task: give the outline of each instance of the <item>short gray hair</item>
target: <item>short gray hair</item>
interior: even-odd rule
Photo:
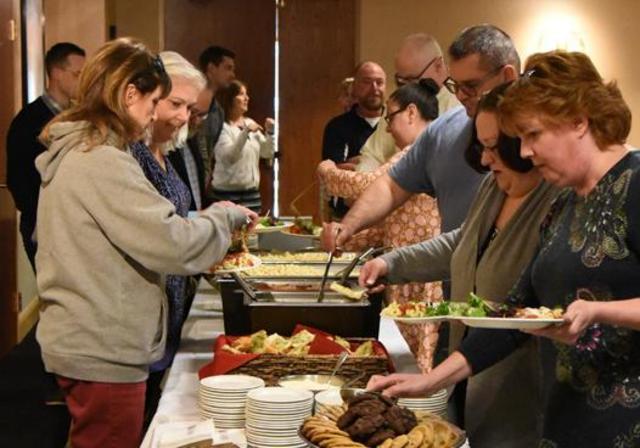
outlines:
[[[200,91],[204,89],[206,85],[206,79],[202,73],[179,53],[171,51],[164,51],[159,53],[166,71],[170,77],[178,77],[186,80]]]
[[[514,66],[519,73],[520,69],[520,59],[511,37],[506,32],[495,26],[488,24],[481,24],[466,28],[459,34],[450,46],[448,50],[451,60],[456,61],[473,54],[478,54],[480,57],[480,62],[485,70],[494,70],[508,64]]]

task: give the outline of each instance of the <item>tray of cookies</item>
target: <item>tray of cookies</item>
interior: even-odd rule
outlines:
[[[375,393],[362,393],[350,400],[344,413],[331,412],[307,418],[299,430],[300,437],[307,442],[310,447],[325,448],[360,448],[371,447],[394,448],[458,448],[464,445],[466,437],[464,432],[440,417],[427,413],[415,413],[405,408],[398,406],[394,400]]]

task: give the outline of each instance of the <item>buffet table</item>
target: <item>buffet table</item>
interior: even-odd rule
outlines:
[[[200,421],[198,410],[198,370],[212,360],[212,348],[215,338],[224,332],[221,300],[219,294],[209,285],[203,281],[196,296],[188,319],[184,326],[182,342],[173,364],[166,377],[162,395],[158,408],[141,446],[147,448],[157,447],[157,433],[171,426],[194,424]],[[380,326],[379,339],[386,347],[398,372],[413,373],[419,372],[414,358],[394,322],[388,319],[381,319]],[[216,430],[215,445],[230,442],[243,448],[247,445],[243,430]]]

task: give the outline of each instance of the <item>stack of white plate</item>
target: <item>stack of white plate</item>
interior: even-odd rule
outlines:
[[[247,394],[255,389],[264,387],[265,383],[261,378],[244,375],[220,375],[203,378],[200,382],[199,397],[200,416],[205,419],[213,419],[216,428],[244,428],[245,422],[245,407]]]
[[[249,445],[256,448],[263,448],[278,447],[289,448],[306,447],[306,443],[299,438],[297,431],[305,419],[311,415],[313,407],[314,397],[313,393],[309,391],[278,387],[269,387],[251,391],[247,396],[246,411],[246,437]]]
[[[415,412],[417,411],[428,412],[435,414],[441,417],[446,417],[447,411],[447,390],[443,389],[426,398],[398,398],[398,405],[405,407]]]

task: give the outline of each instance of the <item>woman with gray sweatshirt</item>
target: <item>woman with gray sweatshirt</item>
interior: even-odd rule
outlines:
[[[230,243],[232,231],[258,218],[253,212],[230,203],[218,204],[202,211],[196,219],[188,220],[178,215],[172,203],[160,195],[147,179],[128,149],[129,143],[139,140],[155,117],[155,106],[170,90],[171,83],[159,58],[153,55],[139,41],[123,38],[105,44],[86,65],[80,77],[78,104],[54,119],[41,135],[49,149],[35,161],[42,178],[37,228],[39,248],[36,258],[38,290],[42,303],[37,334],[46,370],[54,373],[64,393],[72,418],[71,443],[74,448],[101,446],[137,447],[140,442],[148,366],[164,355],[168,305],[164,289],[165,277],[169,274],[189,275],[201,272],[224,257]]]

